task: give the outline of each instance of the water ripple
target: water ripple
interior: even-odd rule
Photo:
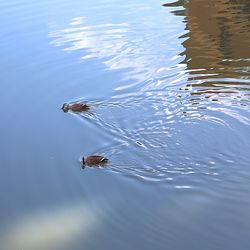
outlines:
[[[237,112],[233,114],[231,108],[227,111],[216,108],[213,110],[210,106],[209,112],[202,115],[194,109],[187,112],[179,110],[183,103],[176,104],[176,97],[170,93],[166,93],[160,92],[159,95],[146,92],[140,95],[131,96],[126,98],[114,97],[108,102],[96,102],[92,101],[92,113],[78,114],[83,121],[87,118],[102,130],[113,142],[97,152],[106,155],[112,160],[108,168],[112,171],[131,178],[136,178],[140,180],[166,183],[179,186],[178,183],[189,183],[190,188],[195,184],[191,182],[196,178],[203,180],[210,179],[216,182],[220,180],[220,164],[235,164],[231,160],[235,155],[227,156],[223,155],[222,159],[218,156],[216,160],[217,153],[210,149],[206,159],[200,159],[199,153],[195,157],[195,150],[199,148],[199,144],[204,144],[204,150],[210,146],[210,130],[206,131],[207,124],[214,124],[211,128],[217,127],[223,130],[227,129],[227,133],[234,133],[238,134],[232,126],[230,121],[216,113],[227,113],[232,118],[238,121],[245,123],[250,121],[237,117]],[[187,139],[185,131],[188,129],[192,134],[190,136],[197,134],[198,138]],[[191,140],[195,144],[195,139],[198,143],[194,149],[187,147]],[[223,150],[226,149],[222,144],[218,149]],[[202,135],[202,141],[199,140],[199,134]],[[204,155],[203,149],[200,154]],[[200,125],[204,122],[204,127]],[[243,138],[244,143],[248,143]],[[236,151],[233,148],[231,152]]]
[[[81,16],[70,19],[67,26],[62,27],[58,24],[54,25],[49,34],[51,45],[58,47],[67,52],[77,52],[78,57],[84,65],[94,60],[98,60],[111,72],[118,72],[120,78],[117,82],[110,97],[89,103],[93,106],[91,113],[78,115],[83,121],[87,119],[107,135],[113,143],[100,151],[112,156],[112,163],[111,170],[132,177],[137,177],[144,180],[170,182],[176,187],[192,187],[193,183],[186,184],[178,183],[179,179],[191,182],[195,179],[187,176],[198,176],[198,179],[209,178],[217,182],[220,178],[220,165],[228,164],[228,158],[225,153],[233,142],[241,136],[238,127],[250,125],[249,112],[250,54],[233,43],[239,43],[246,47],[245,43],[248,39],[246,10],[241,14],[235,11],[235,7],[240,8],[244,5],[236,5],[227,3],[221,0],[220,4],[226,7],[224,12],[219,9],[214,9],[214,14],[201,16],[196,12],[197,4],[187,1],[164,5],[178,8],[183,5],[183,10],[172,13],[183,16],[184,29],[176,32],[173,25],[171,30],[164,32],[165,26],[157,18],[152,16],[147,20],[136,18],[130,21],[93,23],[92,16]],[[217,137],[225,139],[231,134],[235,134],[236,138],[232,137],[227,148]],[[235,158],[239,149],[233,146],[231,153]],[[207,8],[207,2],[198,1],[200,8]],[[235,23],[241,32],[230,33],[230,29],[236,29]],[[247,141],[243,138],[242,143],[247,146]],[[223,155],[222,159],[216,158],[218,154]],[[84,96],[77,100],[85,102]],[[203,26],[204,17],[208,25]],[[162,15],[163,20],[170,21]],[[174,43],[177,39],[179,44]]]

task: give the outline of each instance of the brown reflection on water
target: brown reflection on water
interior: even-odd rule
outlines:
[[[183,15],[185,20],[187,33],[180,38],[184,40],[183,45],[185,50],[182,54],[185,58],[183,63],[187,65],[188,79],[188,83],[187,88],[192,87],[192,95],[196,95],[207,93],[208,95],[221,93],[224,94],[240,93],[241,96],[249,96],[250,74],[250,0],[182,0],[172,3],[163,5],[167,7],[178,7],[172,12],[176,15]]]

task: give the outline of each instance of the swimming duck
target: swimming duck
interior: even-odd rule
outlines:
[[[67,103],[64,103],[62,107],[62,109],[64,112],[68,112],[70,110],[74,112],[83,112],[89,110],[89,106],[86,104],[79,103],[71,104],[71,105]]]
[[[104,165],[108,160],[108,159],[102,156],[94,155],[90,155],[92,156],[88,156],[82,157],[82,161],[81,161],[84,169],[85,164],[86,165],[90,166],[95,165]]]

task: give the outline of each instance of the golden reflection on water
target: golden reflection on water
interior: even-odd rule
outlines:
[[[203,1],[199,0],[185,1],[181,0],[174,3],[163,5],[170,7],[176,7],[183,6],[185,9],[172,11],[177,15],[185,15],[185,20],[187,33],[181,37],[185,39],[183,43],[185,50],[182,54],[186,57],[183,62],[187,65],[189,76],[188,80],[191,86],[198,87],[208,88],[209,92],[224,92],[228,93],[242,91],[249,91],[249,89],[243,86],[249,85],[250,75],[250,17],[250,2],[247,0],[225,0]],[[230,85],[230,90],[225,89]],[[195,92],[198,94],[203,92]]]
[[[208,119],[217,123],[218,116],[215,121],[215,116],[201,110],[209,110],[213,112],[222,113],[239,121],[245,124],[250,124],[249,116],[242,110],[249,112],[250,92],[250,21],[250,1],[246,0],[214,0],[210,1],[204,0],[180,0],[173,3],[162,5],[167,7],[174,8],[171,12],[178,16],[183,16],[184,20],[186,33],[179,38],[183,40],[182,44],[185,50],[180,54],[185,57],[181,64],[186,65],[187,83],[180,90],[180,99],[185,96],[183,117],[186,119]],[[223,119],[219,118],[219,123],[224,123]]]

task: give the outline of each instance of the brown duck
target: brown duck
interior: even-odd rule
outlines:
[[[81,161],[84,169],[85,164],[86,165],[90,166],[97,165],[104,165],[108,160],[108,159],[102,156],[94,155],[90,155],[92,156],[88,156],[82,157],[82,161]]]
[[[86,104],[79,103],[71,104],[71,105],[67,103],[64,103],[62,107],[62,109],[64,112],[68,112],[70,110],[74,112],[82,112],[87,111],[89,110],[89,106]]]

